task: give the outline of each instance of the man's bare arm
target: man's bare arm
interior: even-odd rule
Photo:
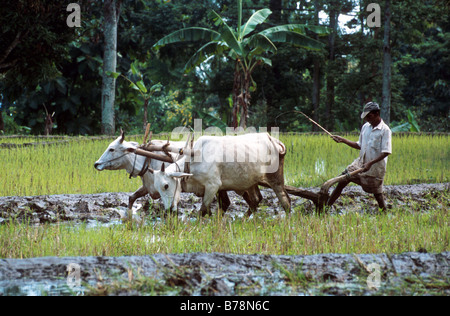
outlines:
[[[334,135],[332,136],[333,140],[338,143],[343,143],[347,145],[352,148],[359,150],[361,150],[361,148],[357,143],[344,138],[340,136]]]
[[[367,163],[363,166],[364,168],[364,172],[365,172],[369,171],[372,166],[376,163],[384,159],[390,155],[390,153],[382,153],[380,156],[373,160]]]

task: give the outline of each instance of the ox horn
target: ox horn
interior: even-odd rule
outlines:
[[[163,163],[161,167],[161,172],[165,172],[165,164]]]

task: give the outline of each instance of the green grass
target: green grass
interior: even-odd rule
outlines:
[[[104,227],[88,228],[84,225],[65,224],[33,226],[11,222],[0,226],[0,258],[25,258],[47,256],[116,256],[145,255],[155,253],[217,252],[243,254],[307,255],[325,253],[399,253],[424,249],[430,252],[439,252],[448,251],[450,238],[448,206],[448,192],[444,196],[429,202],[434,210],[430,212],[413,212],[409,210],[395,209],[386,214],[371,215],[352,212],[342,215],[306,215],[299,209],[289,216],[273,218],[260,211],[254,218],[247,220],[216,216],[204,219],[190,219],[184,220],[171,216],[160,222],[150,222],[146,225],[140,226],[119,225],[112,227]]]
[[[101,140],[91,140],[87,138],[74,138],[69,142],[56,145],[26,147],[7,149],[0,149],[0,160],[2,167],[0,171],[0,177],[2,184],[0,191],[0,196],[19,196],[65,194],[85,194],[105,192],[128,192],[136,190],[142,183],[140,179],[128,179],[126,171],[108,171],[98,172],[94,167],[94,163],[103,153],[111,141],[107,139]]]
[[[288,152],[285,161],[285,177],[287,184],[299,187],[310,187],[319,186],[326,181],[341,174],[350,163],[359,156],[359,151],[342,144],[337,144],[326,135],[281,135],[280,139],[287,147]],[[384,184],[440,183],[450,181],[450,138],[446,136],[416,135],[412,134],[398,136],[394,134],[393,139],[393,153],[388,159],[387,172]],[[359,140],[357,135],[344,136],[353,141]]]
[[[111,141],[107,139],[100,140],[81,137],[64,138],[66,142],[59,145],[24,147],[8,149],[0,148],[0,177],[2,184],[0,188],[0,196],[16,196],[66,194],[87,194],[105,192],[134,192],[140,185],[140,179],[128,180],[125,170],[97,172],[92,165],[103,153]],[[337,144],[325,135],[286,135],[280,137],[288,149],[285,161],[285,176],[287,184],[299,187],[308,187],[319,186],[325,181],[338,175],[358,156],[359,152],[342,144]],[[406,184],[422,182],[449,182],[450,141],[448,136],[424,136],[410,135],[408,136],[393,136],[393,154],[389,159],[385,184]],[[0,142],[18,143],[33,142],[32,138],[0,138]],[[126,139],[142,142],[142,136]],[[357,136],[347,136],[353,140],[357,140]]]

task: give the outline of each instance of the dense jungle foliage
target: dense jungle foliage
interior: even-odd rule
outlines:
[[[449,131],[450,23],[448,1],[433,0],[380,1],[382,26],[369,28],[367,21],[370,14],[365,8],[373,1],[363,0],[244,0],[242,18],[245,22],[258,10],[268,8],[272,13],[264,23],[257,26],[256,33],[274,26],[292,24],[327,26],[328,34],[322,37],[307,29],[307,36],[323,43],[323,49],[312,50],[287,43],[277,45],[276,51],[260,52],[261,60],[271,60],[258,66],[252,74],[251,98],[247,126],[278,126],[283,132],[301,132],[315,130],[314,126],[302,117],[294,114],[279,115],[294,110],[303,111],[332,131],[355,131],[361,128],[360,112],[365,103],[372,100],[382,103],[384,16],[386,3],[391,2],[390,42],[392,63],[390,125],[404,131]],[[0,2],[0,127],[1,133],[42,134],[50,124],[52,134],[92,135],[101,133],[102,109],[101,104],[104,46],[105,4],[113,0],[96,1],[89,0],[71,1],[18,0]],[[237,0],[114,0],[120,3],[117,39],[117,74],[114,111],[117,130],[121,127],[131,133],[142,132],[145,103],[148,108],[148,119],[154,132],[170,131],[177,126],[192,125],[194,118],[202,118],[205,125],[231,126],[233,113],[233,80],[236,62],[230,54],[217,54],[186,73],[185,65],[204,43],[192,42],[176,43],[155,49],[154,44],[172,32],[189,27],[216,28],[218,23],[209,17],[214,10],[233,28],[238,27]],[[68,16],[67,5],[73,1],[81,5],[81,27],[69,28],[65,22]]]

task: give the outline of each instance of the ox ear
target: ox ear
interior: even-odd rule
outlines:
[[[122,144],[124,142],[125,138],[125,134],[122,128],[121,129],[121,135],[120,144]]]
[[[166,175],[173,178],[179,178],[190,177],[194,175],[192,174],[180,172],[172,172],[174,173],[170,173]]]

